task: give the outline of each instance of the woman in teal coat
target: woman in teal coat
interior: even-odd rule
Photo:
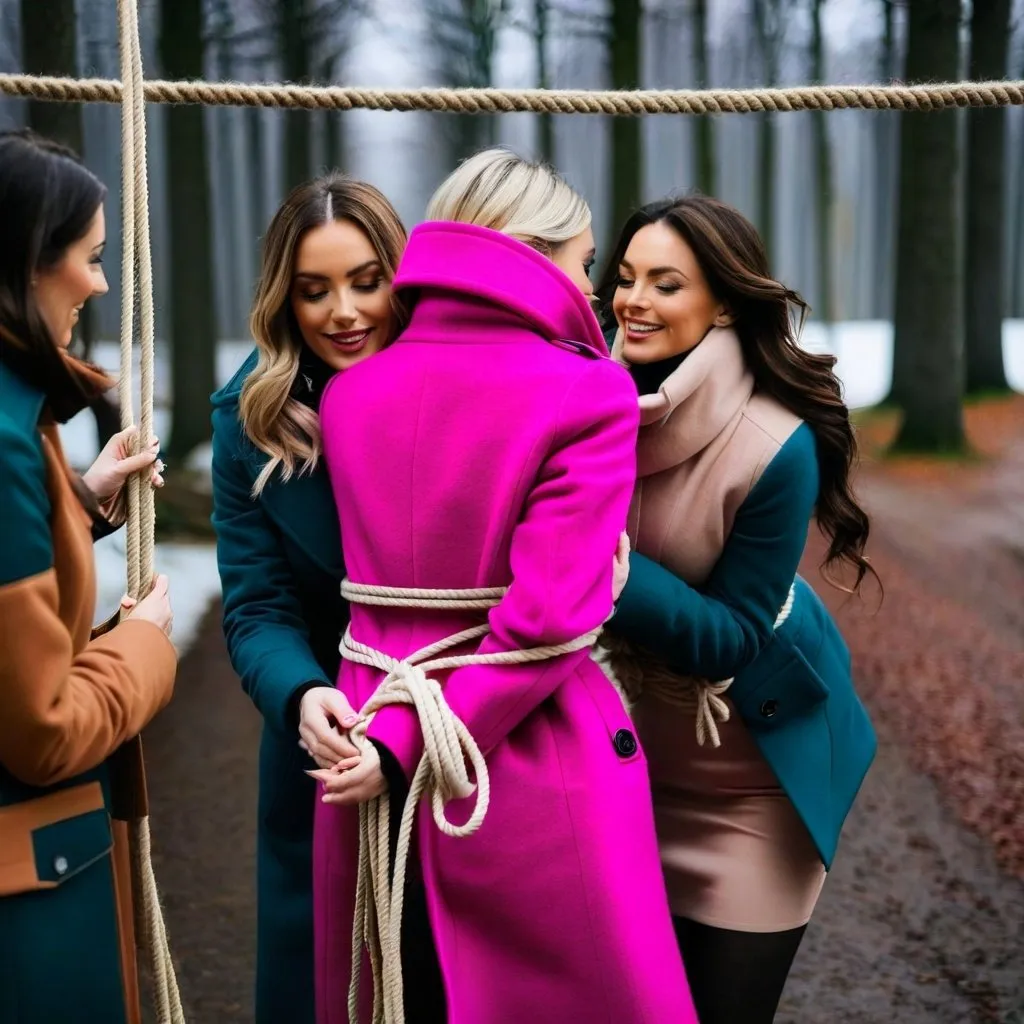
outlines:
[[[806,311],[801,298],[771,278],[763,245],[750,223],[732,208],[704,196],[654,203],[627,221],[599,291],[617,326],[613,354],[629,366],[639,390],[638,477],[628,526],[633,547],[629,578],[609,627],[612,668],[633,700],[638,733],[648,758],[663,865],[678,936],[701,1024],[767,1024],[772,1020],[791,964],[831,863],[842,824],[875,752],[874,732],[852,685],[848,649],[812,587],[796,576],[812,514],[829,541],[828,567],[851,566],[856,588],[870,568],[863,555],[869,525],[848,484],[857,450],[831,357],[804,352],[798,345],[790,310]]]
[[[295,189],[274,217],[266,237],[251,323],[257,347],[228,384],[213,396],[213,454],[214,522],[224,605],[224,629],[232,664],[264,720],[259,766],[256,1024],[314,1024],[311,852],[315,783],[303,771],[315,767],[309,755],[336,760],[347,752],[335,727],[351,727],[350,710],[334,686],[339,661],[338,644],[349,614],[338,590],[344,573],[337,513],[320,457],[319,400],[329,378],[387,345],[397,329],[390,284],[405,242],[405,230],[390,203],[373,187],[332,173]],[[303,733],[303,750],[297,741],[300,713],[314,725]]]

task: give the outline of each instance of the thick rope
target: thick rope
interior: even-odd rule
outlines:
[[[136,450],[144,449],[152,438],[154,341],[154,320],[146,158],[145,108],[137,7],[134,0],[118,0],[122,79],[127,83],[122,104],[122,211],[123,229],[120,397],[122,427],[132,426],[134,419],[132,400],[133,339],[136,269],[140,303],[140,416]],[[149,957],[157,1024],[184,1024],[184,1015],[170,953],[151,856],[151,839],[148,816],[129,822],[134,887],[137,895],[136,922],[141,947]],[[128,594],[139,600],[148,593],[153,578],[155,514],[153,488],[136,473],[128,482],[126,537]]]
[[[476,114],[521,112],[598,114],[628,116],[647,114],[709,114],[818,111],[850,109],[936,111],[950,108],[1024,106],[1024,80],[917,84],[821,85],[780,88],[618,91],[473,88],[469,89],[434,88],[398,89],[225,82],[148,80],[143,87],[146,101],[154,103],[325,109],[424,110]],[[44,100],[119,103],[122,95],[121,83],[111,79],[81,79],[15,74],[0,75],[0,94]]]
[[[642,691],[674,707],[694,713],[697,744],[704,747],[708,740],[715,749],[722,745],[718,725],[729,721],[731,714],[730,706],[723,698],[734,680],[711,681],[674,672],[664,664],[620,637],[602,635],[601,645],[607,652],[608,669],[622,688],[628,702],[635,702]],[[776,631],[786,622],[793,608],[795,597],[795,586],[791,586],[773,627]]]
[[[379,669],[385,677],[361,712],[365,719],[351,732],[354,743],[361,748],[366,744],[366,731],[375,712],[388,705],[411,704],[416,709],[425,747],[406,798],[397,841],[393,878],[389,881],[389,794],[359,805],[359,848],[348,1011],[350,1024],[358,1024],[363,949],[369,953],[374,989],[372,1024],[404,1024],[401,934],[404,889],[416,808],[422,797],[429,796],[435,823],[444,834],[458,838],[472,835],[484,821],[490,798],[489,774],[484,756],[463,722],[454,714],[446,702],[442,687],[427,674],[472,665],[520,664],[545,660],[593,646],[599,634],[599,628],[564,644],[488,654],[443,655],[447,651],[487,636],[491,627],[485,622],[444,638],[400,660],[355,640],[348,628],[339,647],[343,659]],[[351,603],[421,609],[488,609],[500,604],[506,588],[443,590],[390,588],[356,584],[345,579],[340,593]],[[463,825],[454,825],[444,815],[448,801],[470,797],[476,793],[471,814]]]

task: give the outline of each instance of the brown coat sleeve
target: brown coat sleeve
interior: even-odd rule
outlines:
[[[171,698],[176,668],[176,652],[166,635],[154,623],[127,620],[74,655],[71,635],[58,614],[59,596],[54,569],[0,587],[0,761],[18,779],[33,785],[47,785],[78,774],[106,760],[123,742],[137,734]]]

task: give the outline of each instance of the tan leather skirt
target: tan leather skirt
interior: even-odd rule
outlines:
[[[648,760],[661,855],[672,913],[710,926],[750,932],[777,932],[807,924],[825,880],[825,869],[807,830],[733,707],[730,720],[719,725],[721,747],[701,746],[696,741],[694,713],[672,706],[652,696],[642,696],[632,713]]]

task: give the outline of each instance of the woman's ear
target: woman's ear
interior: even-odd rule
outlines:
[[[713,326],[723,328],[730,327],[734,325],[736,318],[728,309],[722,307],[713,321]]]

